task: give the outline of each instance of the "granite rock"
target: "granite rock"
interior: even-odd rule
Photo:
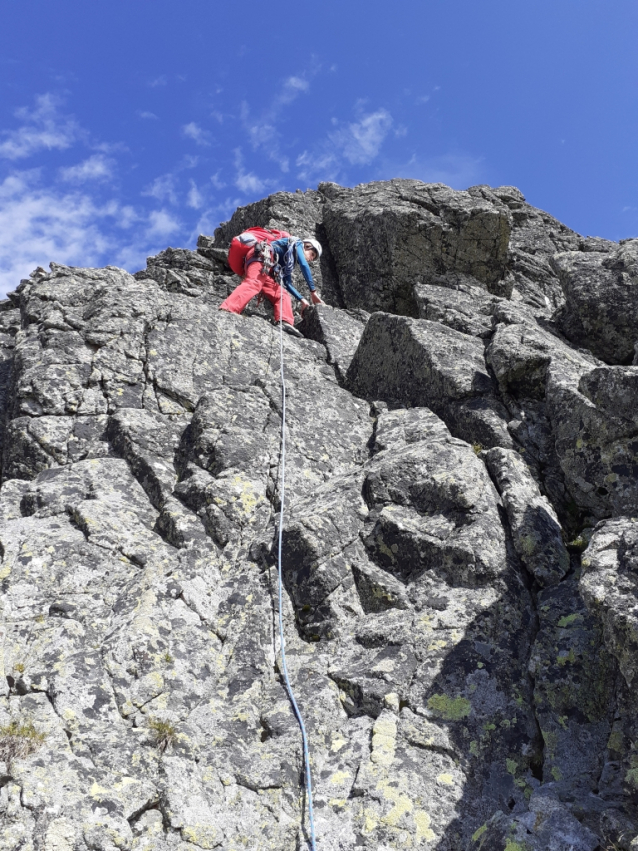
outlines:
[[[278,532],[282,542],[282,608],[287,666],[309,737],[318,847],[327,851],[386,851],[390,849],[574,851],[634,847],[637,833],[638,735],[636,592],[637,369],[633,357],[633,246],[579,235],[528,203],[515,187],[473,187],[463,192],[404,179],[347,188],[328,183],[303,193],[279,193],[240,209],[212,235],[201,235],[196,250],[167,247],[134,276],[120,269],[38,268],[0,306],[0,849],[179,851],[216,848],[294,851],[308,846],[300,730],[283,683],[278,626]],[[238,280],[225,265],[229,239],[253,224],[319,237],[324,249],[316,279],[327,304],[309,309],[297,324],[304,338],[280,337],[267,305],[250,304],[243,317],[217,311]],[[281,475],[282,411],[279,348],[286,378],[286,488]]]

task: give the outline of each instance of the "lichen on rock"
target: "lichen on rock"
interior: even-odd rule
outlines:
[[[465,192],[407,179],[348,188],[326,183],[307,193],[279,193],[240,209],[193,250],[168,247],[134,275],[119,269],[39,268],[0,304],[0,386],[2,470],[0,493],[0,758],[0,848],[186,850],[217,848],[294,851],[309,842],[300,730],[282,681],[277,631],[277,536],[283,546],[283,615],[289,672],[309,736],[318,847],[327,851],[430,849],[441,851],[580,851],[629,846],[638,832],[637,573],[638,452],[635,240],[618,244],[579,235],[529,204],[515,187],[472,187]],[[274,226],[324,243],[316,278],[325,301],[297,321],[304,339],[283,336],[286,382],[286,494],[282,494],[279,335],[266,304],[251,304],[242,317],[216,310],[238,281],[224,262],[231,237],[253,225]]]

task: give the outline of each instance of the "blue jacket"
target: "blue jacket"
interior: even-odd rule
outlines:
[[[283,271],[283,283],[286,288],[297,300],[301,300],[302,297],[292,284],[292,268],[286,271],[285,259],[289,246],[289,241],[286,237],[270,243],[277,257],[277,261]],[[306,260],[303,248],[303,240],[298,240],[294,246],[293,254],[294,264],[298,263],[303,276],[311,292],[315,292],[315,286],[310,268]]]

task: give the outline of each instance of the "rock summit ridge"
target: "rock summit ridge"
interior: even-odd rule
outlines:
[[[327,304],[308,310],[298,326],[306,339],[284,338],[287,402],[286,512],[283,530],[287,662],[310,737],[318,846],[323,851],[597,851],[638,848],[638,242],[582,237],[527,202],[517,188],[478,186],[463,191],[409,179],[346,187],[326,182],[304,193],[279,193],[239,209],[195,250],[167,248],[134,275],[117,268],[38,267],[0,306],[0,560],[0,851],[198,851],[298,851],[307,843],[300,734],[280,677],[276,637],[276,551],[281,413],[278,330],[269,323],[269,304],[252,304],[242,317],[216,310],[238,282],[224,263],[229,240],[248,226],[264,225],[318,238],[324,246],[316,281]]]

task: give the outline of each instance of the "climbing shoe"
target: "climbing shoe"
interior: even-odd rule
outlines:
[[[293,325],[284,322],[282,323],[284,332],[292,336],[299,338],[303,338],[303,334]]]

